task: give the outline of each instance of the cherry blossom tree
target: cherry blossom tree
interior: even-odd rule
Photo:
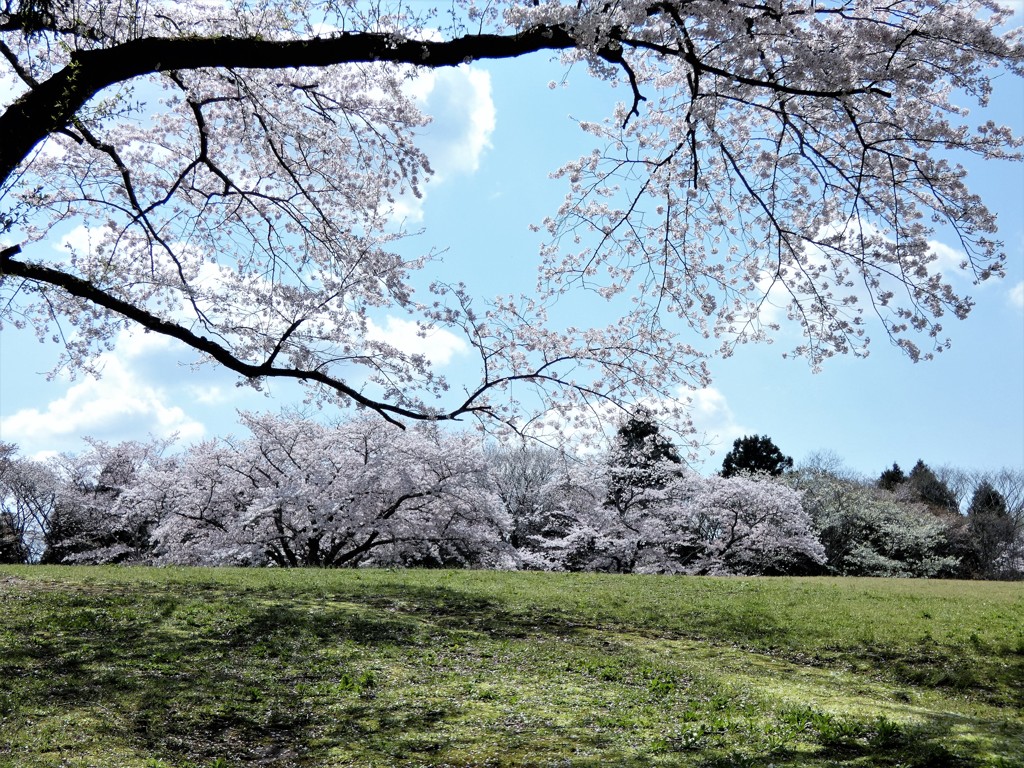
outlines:
[[[520,568],[551,568],[551,547],[561,548],[559,544],[573,527],[576,519],[572,510],[574,505],[566,502],[579,490],[579,471],[585,464],[567,453],[529,441],[522,440],[490,445],[486,453],[488,479],[509,517],[511,526],[509,543],[516,550]]]
[[[18,447],[12,444],[0,442],[0,562],[35,562],[42,556],[51,521],[57,507],[60,483],[56,474],[43,464],[17,455]]]
[[[753,574],[772,575],[813,573],[820,571],[825,561],[825,551],[813,528],[810,516],[802,507],[800,494],[783,484],[758,475],[738,475],[728,478],[712,476],[697,484],[686,501],[686,535],[676,547],[685,556],[681,558],[681,570],[686,573],[707,574]]]
[[[650,0],[453,3],[437,11],[417,3],[296,0],[250,3],[76,0],[2,0],[0,9],[0,260],[0,320],[64,344],[64,364],[85,370],[128,323],[174,338],[255,385],[277,376],[305,382],[314,398],[366,407],[399,424],[474,416],[524,430],[535,401],[583,419],[603,400],[625,408],[655,393],[669,411],[685,404],[678,387],[707,384],[707,356],[770,337],[776,329],[765,307],[781,303],[803,339],[791,351],[817,365],[836,353],[866,354],[872,326],[918,360],[946,347],[943,318],[967,316],[972,304],[940,273],[930,241],[941,227],[963,253],[963,269],[978,281],[1002,274],[1005,258],[992,214],[968,188],[957,156],[1018,161],[1021,140],[992,122],[970,125],[965,104],[987,102],[995,75],[1021,76],[1024,66],[1020,30],[1000,33],[1008,13],[992,0],[910,0],[881,4],[864,0]],[[419,195],[432,170],[416,139],[429,117],[418,110],[406,86],[423,72],[488,59],[513,59],[545,51],[624,88],[625,101],[609,107],[607,121],[581,125],[593,148],[556,171],[568,187],[564,205],[537,227],[544,235],[536,294],[482,300],[468,286],[417,282],[434,251],[413,258],[400,255],[396,208],[403,195]],[[400,350],[368,332],[375,311],[410,312],[424,333],[439,327],[462,333],[479,355],[478,378],[457,394],[423,355]],[[606,298],[616,319],[605,327],[563,327],[548,318],[555,301],[585,290]],[[59,257],[41,244],[73,224],[89,228],[91,247]]]
[[[141,476],[164,466],[166,452],[173,439],[153,439],[146,441],[129,441],[113,444],[86,437],[90,449],[77,455],[65,454],[50,460],[45,467],[58,478],[55,502],[49,516],[42,561],[48,563],[127,563],[144,561],[149,557],[152,547],[151,533],[158,520],[145,508],[134,503],[134,492]]]
[[[545,527],[520,545],[518,550],[525,566],[550,570],[628,572],[633,571],[640,548],[640,505],[619,506],[609,503],[610,477],[608,463],[593,456],[583,456],[562,463],[542,489]]]
[[[561,513],[573,521],[562,537],[546,542],[546,553],[551,567],[573,570],[719,575],[798,574],[821,571],[826,556],[806,511],[801,506],[801,493],[763,476],[703,477],[666,459],[663,485],[638,488],[628,499],[610,500],[607,491],[615,476],[607,463],[581,462],[557,481],[563,489]]]
[[[515,558],[507,544],[509,520],[488,482],[480,442],[474,435],[442,433],[436,425],[422,425],[405,433],[378,419],[360,418],[331,427],[293,416],[248,415],[243,420],[253,435],[243,440],[211,441],[191,449],[180,461],[142,478],[128,504],[160,520],[153,533],[157,562],[334,567],[364,564],[513,566]]]

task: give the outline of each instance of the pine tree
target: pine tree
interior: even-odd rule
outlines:
[[[649,489],[663,488],[671,470],[667,465],[680,465],[681,460],[673,443],[662,434],[650,411],[639,407],[628,420],[619,427],[616,444],[609,458],[610,472],[608,502],[621,509],[629,505]]]
[[[908,481],[914,493],[920,501],[934,508],[945,511],[958,512],[958,503],[956,497],[949,488],[923,461],[919,459],[909,474]]]
[[[898,464],[894,462],[891,469],[883,470],[876,485],[881,489],[889,491],[893,491],[907,480],[907,476],[899,466]]]
[[[724,457],[721,475],[726,478],[743,472],[767,474],[771,476],[779,476],[784,472],[793,467],[793,458],[784,455],[767,434],[742,437],[734,441],[733,447]]]

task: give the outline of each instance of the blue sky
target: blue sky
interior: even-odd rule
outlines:
[[[971,186],[999,216],[1000,234],[1010,258],[1007,278],[972,288],[965,280],[957,286],[974,296],[978,304],[967,321],[945,323],[954,346],[934,361],[916,364],[878,337],[868,359],[834,358],[816,375],[803,362],[781,359],[787,344],[742,347],[732,359],[711,361],[712,387],[694,394],[694,420],[718,451],[703,464],[706,471],[717,469],[732,440],[744,434],[766,434],[798,461],[815,450],[832,450],[857,471],[873,476],[895,461],[908,469],[920,457],[933,466],[949,464],[966,468],[1024,467],[1024,168],[1014,164],[969,165]],[[581,67],[551,90],[549,81],[562,79],[563,69],[545,56],[431,74],[418,88],[426,107],[436,118],[424,140],[437,171],[422,202],[407,205],[410,224],[426,228],[426,234],[409,242],[410,249],[448,248],[442,264],[432,268],[449,279],[462,279],[480,296],[530,289],[540,238],[528,229],[560,204],[565,189],[547,174],[591,147],[572,119],[600,119],[609,112],[615,98],[626,97],[590,80]],[[274,410],[302,402],[302,391],[292,384],[272,384],[267,396],[236,386],[234,377],[210,367],[190,368],[194,356],[175,342],[137,333],[124,336],[115,352],[105,355],[102,378],[45,378],[58,355],[55,346],[38,343],[30,333],[7,328],[0,335],[0,439],[19,444],[26,455],[81,450],[83,435],[112,441],[178,433],[184,442],[239,431],[237,409]],[[1024,83],[1003,78],[986,113],[972,112],[972,122],[991,118],[1024,134]],[[472,362],[462,342],[440,333],[426,346],[431,357],[457,381]],[[393,341],[418,344],[400,319],[382,320],[377,332]],[[67,231],[63,237],[83,237],[81,232]]]

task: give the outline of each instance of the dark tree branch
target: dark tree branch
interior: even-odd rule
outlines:
[[[272,363],[276,354],[261,364],[252,364],[239,359],[226,347],[204,336],[200,336],[181,326],[164,320],[142,308],[118,298],[87,281],[52,268],[20,261],[11,258],[22,250],[16,245],[0,251],[0,278],[10,275],[55,286],[72,295],[120,315],[151,331],[174,338],[207,355],[226,368],[250,379],[271,378],[287,378],[318,383],[327,387],[363,406],[377,412],[387,420],[399,426],[403,426],[396,417],[422,421],[426,420],[451,419],[474,409],[464,406],[456,411],[438,416],[373,400],[340,380],[328,375],[317,369],[307,370],[277,367]]]
[[[387,62],[433,68],[454,66],[478,59],[516,58],[533,52],[571,49],[579,45],[570,31],[562,27],[542,25],[513,35],[472,34],[446,41],[412,40],[399,35],[363,32],[343,33],[329,37],[289,41],[273,41],[233,37],[195,38],[144,38],[106,48],[74,52],[68,65],[12,104],[0,118],[0,178],[6,178],[40,141],[52,132],[64,129],[89,98],[107,86],[156,72],[210,68],[273,69],[325,66],[354,63]],[[832,98],[861,94],[892,95],[876,86],[834,91],[817,90],[753,78],[716,67],[699,58],[694,50],[682,51],[645,40],[618,37],[618,32],[597,54],[609,62],[623,67],[633,88],[633,114],[644,97],[638,91],[636,79],[623,54],[622,45],[649,50],[674,58],[682,57],[698,72],[705,72],[743,84],[793,95]]]
[[[604,50],[600,54],[603,59],[620,67],[626,74],[629,81],[633,96],[633,102],[631,108],[623,122],[624,129],[632,116],[640,116],[639,107],[641,102],[648,100],[641,92],[635,72],[626,59],[621,47],[610,47]]]
[[[576,47],[575,39],[564,28],[543,26],[512,35],[472,34],[448,41],[419,41],[391,34],[369,33],[342,33],[333,37],[291,41],[272,41],[232,37],[200,38],[145,38],[101,49],[74,52],[68,65],[12,104],[0,118],[0,178],[7,178],[37,144],[49,134],[65,127],[91,96],[111,85],[161,71],[218,68],[284,69],[302,67],[317,67],[353,63],[390,62],[433,68],[455,66],[477,59],[513,58],[543,50],[562,50]]]

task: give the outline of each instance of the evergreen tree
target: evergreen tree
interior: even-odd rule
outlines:
[[[913,492],[920,501],[930,506],[944,511],[959,512],[956,496],[943,481],[938,478],[935,474],[923,461],[919,459],[910,473],[908,481]]]
[[[615,446],[609,458],[610,472],[608,502],[618,508],[623,509],[638,499],[647,489],[659,489],[665,486],[671,471],[666,465],[681,465],[681,460],[673,443],[661,433],[659,427],[650,411],[639,407],[630,418],[619,427]]]
[[[900,485],[907,481],[907,476],[895,461],[891,468],[883,471],[880,476],[877,485],[881,490],[893,491]]]
[[[988,481],[983,481],[975,490],[968,511],[968,530],[970,538],[970,553],[966,559],[973,575],[997,579],[1002,571],[1001,557],[1012,543],[1016,534],[1014,522],[1008,511],[1005,499]]]
[[[1006,502],[1002,494],[992,486],[986,479],[975,489],[968,512],[968,517],[975,517],[987,515],[1009,518]]]
[[[734,441],[733,447],[724,457],[721,475],[726,478],[742,472],[763,473],[773,476],[779,476],[793,467],[793,458],[784,455],[767,434],[741,437]]]

